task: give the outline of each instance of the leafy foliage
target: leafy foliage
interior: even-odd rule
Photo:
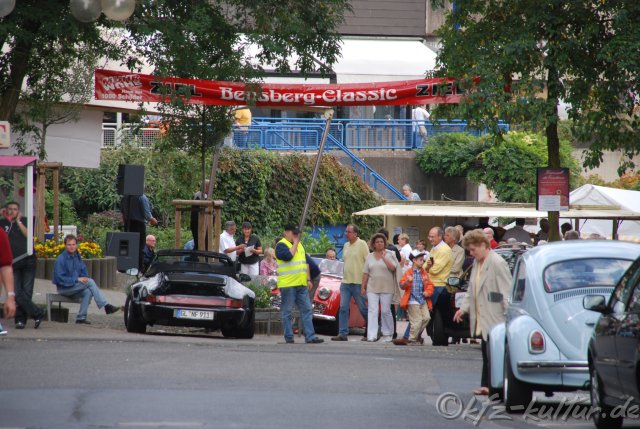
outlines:
[[[416,159],[418,164],[425,172],[442,174],[446,176],[465,176],[478,183],[483,183],[493,190],[501,201],[510,202],[535,202],[536,190],[536,168],[547,166],[546,140],[542,135],[519,132],[508,132],[499,143],[492,144],[491,136],[479,137],[460,135],[455,133],[438,135],[431,140],[431,144],[419,151]],[[571,155],[571,145],[565,141],[561,141],[561,165],[570,168],[573,177],[579,177],[578,165]]]
[[[312,254],[320,254],[324,255],[329,248],[333,248],[335,246],[333,242],[330,237],[326,234],[324,230],[320,230],[319,236],[317,238],[305,233],[302,237],[302,241],[306,252]]]
[[[75,210],[74,203],[69,194],[63,193],[59,193],[60,221],[62,225],[77,225],[79,220]],[[46,211],[49,215],[48,219],[51,225],[53,222],[53,192],[50,190],[46,190],[45,197],[45,205]]]
[[[603,151],[620,149],[629,157],[640,152],[640,117],[637,111],[637,95],[640,89],[640,33],[637,29],[637,20],[640,15],[640,2],[587,1],[487,0],[462,0],[457,2],[438,32],[442,43],[439,74],[459,77],[470,91],[465,101],[455,108],[456,113],[480,126],[487,127],[498,135],[497,119],[504,119],[512,123],[528,123],[535,129],[546,130],[550,167],[558,167],[558,104],[561,99],[569,104],[568,114],[572,132],[579,141],[591,144],[584,166],[594,167],[600,164]],[[449,107],[441,106],[439,114],[447,116]],[[630,162],[622,163],[621,171],[633,166]],[[435,3],[443,7],[444,1],[440,0]]]
[[[266,247],[282,233],[282,228],[286,223],[299,221],[306,196],[315,159],[299,154],[284,154],[255,150],[224,149],[221,154],[212,198],[223,200],[222,221],[232,219],[237,222],[250,221]],[[78,213],[84,217],[95,212],[102,212],[117,209],[119,199],[114,185],[119,163],[145,165],[146,192],[162,225],[172,224],[174,208],[171,202],[175,199],[190,199],[197,188],[200,180],[198,162],[186,152],[171,150],[148,150],[125,147],[118,150],[103,152],[102,162],[99,169],[65,168],[61,181],[62,187],[75,201]],[[361,179],[329,155],[325,155],[308,219],[309,226],[349,223],[353,212],[381,204],[382,199],[363,183]],[[372,232],[380,226],[380,219],[367,217],[356,219],[364,235]],[[112,229],[118,215],[99,215],[90,219],[89,224]],[[188,216],[184,217],[183,227],[188,227]],[[182,236],[188,240],[190,234]]]
[[[133,72],[147,65],[157,76],[238,81],[259,85],[264,66],[288,72],[290,59],[294,58],[296,68],[304,74],[317,71],[329,73],[339,54],[339,35],[336,30],[349,6],[348,0],[236,0],[219,2],[207,1],[139,0],[133,16],[122,24],[103,17],[92,23],[81,23],[69,14],[69,0],[23,0],[16,3],[15,10],[0,21],[0,40],[5,46],[0,58],[0,119],[23,124],[24,130],[44,142],[47,124],[60,115],[50,109],[72,85],[74,76],[90,74],[93,68],[82,61],[90,53],[91,59],[102,58],[119,61]],[[170,124],[169,132],[172,137],[166,141],[189,151],[199,147],[203,167],[205,151],[219,144],[222,135],[228,132],[231,123],[229,107],[198,106],[187,104],[190,93],[176,93],[167,89],[167,97],[159,106]],[[30,107],[29,111],[41,125],[36,127],[26,116],[21,120],[14,118],[24,80],[31,86],[22,98]],[[46,100],[47,111],[35,109],[44,105],[36,101]],[[41,158],[46,155],[42,144],[38,151]],[[71,102],[81,103],[80,99],[66,99]],[[20,149],[29,151],[24,141]]]

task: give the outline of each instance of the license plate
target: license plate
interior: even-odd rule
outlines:
[[[214,312],[210,311],[193,310],[185,309],[176,309],[174,313],[176,318],[198,320],[214,320]]]

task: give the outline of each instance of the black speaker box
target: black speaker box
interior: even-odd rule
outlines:
[[[144,166],[137,165],[119,164],[118,173],[116,183],[117,192],[121,195],[142,195],[144,192]]]
[[[138,268],[140,245],[140,237],[139,233],[125,232],[108,232],[106,239],[106,255],[116,257],[117,263],[117,270],[123,272],[131,268]]]

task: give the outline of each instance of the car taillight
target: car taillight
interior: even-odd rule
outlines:
[[[149,303],[156,303],[157,301],[156,296],[151,294],[148,294],[148,295],[144,297],[145,301]]]
[[[533,331],[529,337],[529,351],[532,353],[543,353],[545,350],[545,341],[544,336],[541,332],[537,331]]]

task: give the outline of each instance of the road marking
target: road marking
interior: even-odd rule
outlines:
[[[121,426],[144,427],[200,427],[204,426],[204,422],[177,422],[161,421],[159,422],[121,422],[117,425]]]
[[[374,360],[388,360],[392,361],[396,359],[395,358],[391,358],[377,357],[379,358],[374,358]]]

